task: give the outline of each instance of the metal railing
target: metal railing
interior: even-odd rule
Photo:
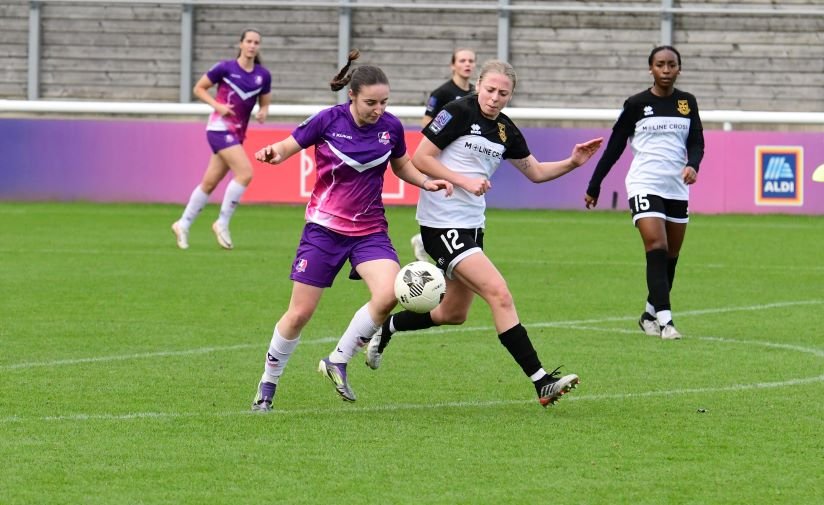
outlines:
[[[497,0],[466,2],[439,2],[413,3],[400,0],[395,1],[375,0],[291,0],[111,0],[30,0],[29,18],[27,96],[29,100],[39,100],[40,76],[40,6],[44,4],[170,5],[176,5],[181,7],[180,64],[180,81],[179,92],[180,102],[191,102],[192,78],[191,73],[193,49],[193,9],[198,6],[218,6],[313,8],[338,9],[338,67],[345,65],[350,48],[351,10],[360,9],[461,11],[468,12],[498,12],[497,58],[509,61],[510,51],[510,14],[514,12],[584,12],[658,14],[660,18],[660,43],[667,45],[673,42],[673,16],[681,14],[824,17],[824,8],[787,7],[783,6],[765,7],[750,7],[738,4],[729,4],[722,6],[673,6],[673,0],[651,0],[647,3],[658,5],[612,5],[607,3],[595,5],[563,4],[552,2],[544,2],[526,5],[511,5],[510,0]],[[345,91],[340,91],[338,101],[345,100]]]
[[[66,101],[0,100],[0,113],[37,114],[86,114],[109,115],[170,116],[189,116],[208,115],[213,109],[205,103],[165,103]],[[735,124],[775,124],[824,125],[824,113],[773,112],[730,110],[706,110],[701,112],[702,122],[721,124],[724,130],[733,130]],[[597,121],[614,122],[621,110],[615,109],[540,108],[510,107],[506,109],[506,115],[513,119],[522,120],[567,121]],[[330,105],[297,105],[271,104],[269,108],[269,117],[298,118],[305,118]],[[424,106],[389,106],[387,110],[402,119],[420,120],[424,112]]]

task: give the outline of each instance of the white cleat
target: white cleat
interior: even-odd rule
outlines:
[[[368,367],[375,370],[379,368],[382,358],[382,353],[379,349],[382,337],[383,329],[383,324],[376,332],[368,343],[365,354],[365,362]]]
[[[662,339],[668,340],[672,340],[681,339],[682,336],[671,322],[665,325],[661,330],[660,337]]]
[[[558,368],[550,374],[548,379],[538,390],[539,403],[544,407],[555,404],[561,397],[576,388],[580,382],[579,377],[575,374],[569,374],[558,378]]]
[[[410,241],[413,249],[413,254],[418,261],[422,261],[429,262],[429,257],[424,247],[421,234],[420,233],[413,235]]]
[[[216,237],[218,244],[223,248],[229,250],[233,249],[233,245],[230,233],[228,227],[222,226],[219,221],[215,221],[212,225],[212,229]]]
[[[175,221],[171,226],[171,228],[176,238],[176,242],[178,247],[184,250],[189,248],[188,240],[188,230],[184,229],[180,224],[179,221]]]
[[[645,334],[649,336],[660,337],[661,335],[661,328],[656,320],[651,316],[645,312],[639,319],[638,323],[640,327]]]

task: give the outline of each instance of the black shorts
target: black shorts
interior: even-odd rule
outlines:
[[[675,200],[663,198],[657,195],[649,194],[640,194],[628,199],[634,225],[640,218],[654,217],[677,223],[689,223],[688,200]]]
[[[452,269],[465,257],[483,250],[483,242],[484,232],[483,228],[471,229],[449,228],[445,229],[420,226],[421,234],[424,247],[427,253],[435,260],[435,264],[442,270],[448,278],[452,278]]]

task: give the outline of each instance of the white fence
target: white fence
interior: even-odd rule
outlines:
[[[108,115],[185,116],[208,115],[212,109],[209,105],[199,103],[148,103],[126,102],[60,101],[17,100],[0,100],[0,113],[41,114],[89,114]],[[733,130],[735,124],[752,124],[775,125],[787,124],[802,125],[824,125],[824,113],[776,112],[729,110],[707,110],[700,112],[703,123],[721,123],[724,130]],[[506,115],[514,119],[528,120],[587,121],[615,121],[620,111],[616,109],[546,108],[526,108],[512,107],[506,109]],[[290,105],[272,104],[269,108],[269,117],[307,117],[330,105]],[[399,118],[418,120],[423,116],[424,106],[391,106],[387,109]]]

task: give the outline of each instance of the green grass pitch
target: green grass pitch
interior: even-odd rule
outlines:
[[[369,370],[358,355],[350,365],[350,379],[359,399],[354,405],[342,402],[316,368],[367,296],[366,287],[341,275],[323,299],[280,383],[273,414],[255,416],[249,409],[274,323],[288,304],[291,284],[287,276],[303,223],[302,207],[246,206],[239,209],[232,224],[235,251],[220,250],[209,228],[218,210],[210,205],[192,228],[189,251],[177,250],[169,228],[182,206],[27,203],[0,203],[0,502],[4,504],[483,504],[811,504],[824,502],[824,217],[693,215],[680,261],[672,297],[675,320],[685,339],[671,343],[643,335],[635,324],[645,297],[643,248],[627,212],[488,211],[486,250],[507,279],[521,317],[546,368],[578,373],[583,384],[552,408],[540,408],[531,385],[498,342],[487,307],[477,299],[465,325],[396,336],[379,371]],[[389,208],[390,231],[404,263],[413,259],[407,238],[415,231],[414,208]]]

